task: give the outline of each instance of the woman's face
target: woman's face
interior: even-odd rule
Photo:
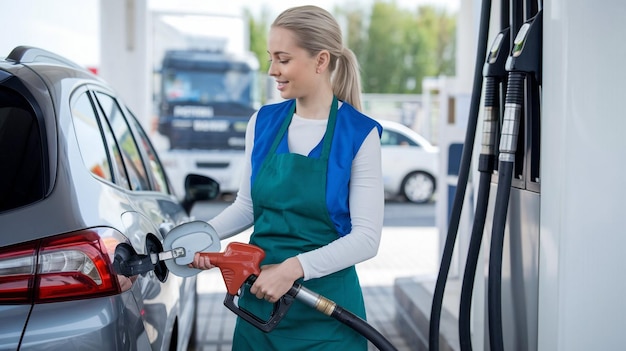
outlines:
[[[319,87],[320,74],[316,74],[317,64],[316,56],[311,57],[307,51],[296,44],[296,40],[292,31],[279,27],[272,27],[269,32],[268,45],[268,52],[270,59],[269,75],[275,79],[277,83],[277,88],[280,92],[281,97],[285,99],[304,98]]]

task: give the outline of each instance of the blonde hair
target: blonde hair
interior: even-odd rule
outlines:
[[[355,55],[351,50],[343,45],[341,29],[337,21],[328,11],[316,6],[308,5],[287,9],[278,16],[272,24],[272,27],[278,27],[290,30],[294,33],[299,46],[308,51],[312,57],[322,50],[329,50],[330,56],[329,69],[331,73],[331,80],[333,91],[337,98],[354,106],[357,110],[361,110],[361,87],[359,65]]]

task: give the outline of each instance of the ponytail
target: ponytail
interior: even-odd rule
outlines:
[[[347,102],[358,110],[362,111],[361,98],[361,93],[360,70],[357,59],[353,52],[349,48],[344,47],[341,54],[337,58],[337,63],[331,79],[333,88],[333,92],[337,97],[340,100]]]

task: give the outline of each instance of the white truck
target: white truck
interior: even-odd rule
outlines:
[[[239,37],[247,35],[247,23],[244,17],[230,16],[206,16],[200,23],[201,32],[192,34],[175,26],[176,22],[170,20],[169,25],[175,30],[181,30],[181,38],[186,39],[186,45],[163,46],[156,98],[158,133],[167,139],[166,149],[161,151],[162,158],[177,194],[183,194],[184,180],[188,174],[199,174],[211,177],[219,183],[221,192],[225,194],[235,193],[239,187],[243,158],[245,130],[249,119],[259,106],[259,63],[255,55],[247,50],[248,44],[232,45],[233,41],[247,43],[248,39]],[[189,25],[194,16],[181,19],[181,23]]]

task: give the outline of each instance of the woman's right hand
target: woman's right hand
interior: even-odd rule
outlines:
[[[196,253],[195,253],[193,262],[188,265],[189,267],[198,269],[207,270],[215,267],[215,266],[211,264],[208,255],[200,255],[202,254],[198,252]]]

